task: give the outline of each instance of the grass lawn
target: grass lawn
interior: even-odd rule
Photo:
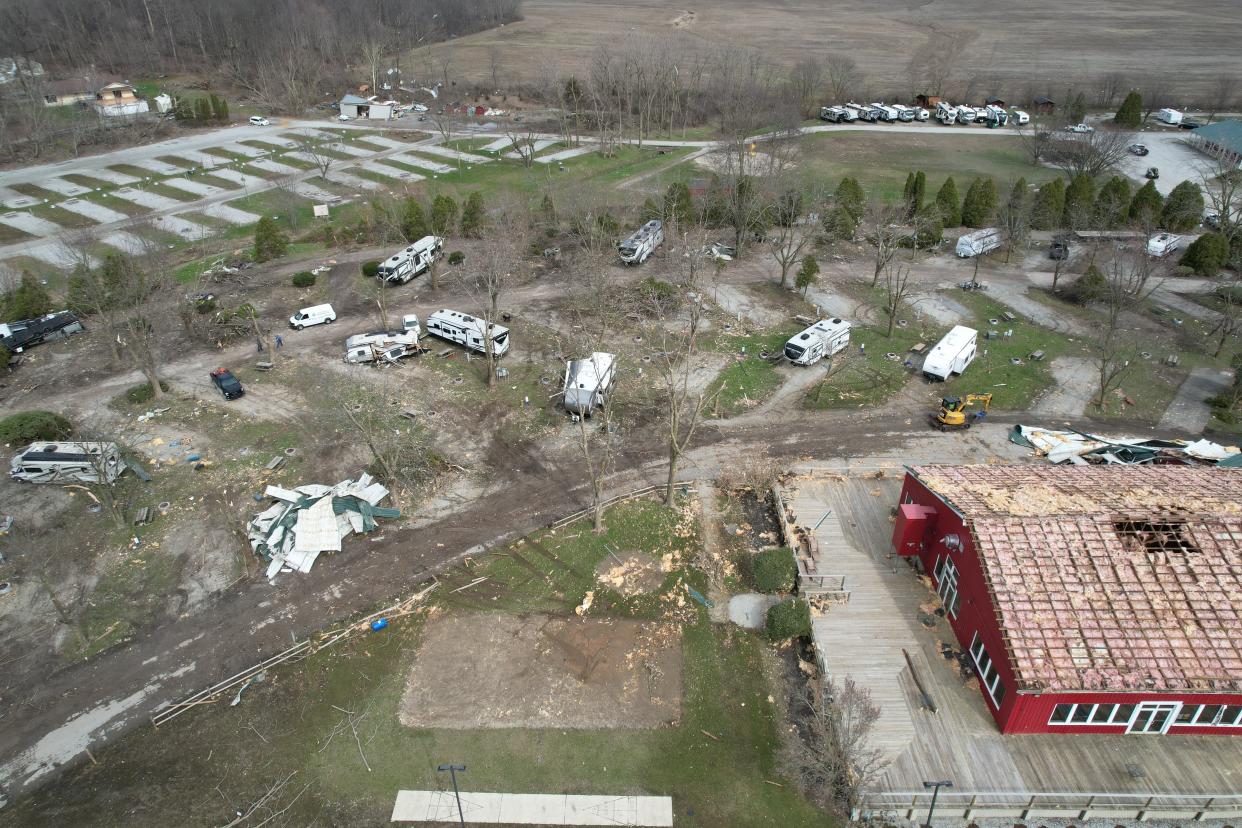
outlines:
[[[839,132],[812,134],[801,138],[802,168],[833,189],[844,176],[856,177],[865,190],[890,198],[899,197],[908,172],[922,170],[927,176],[927,197],[930,201],[948,176],[954,176],[959,195],[964,194],[972,178],[989,176],[996,180],[998,191],[1007,192],[1005,183],[1024,176],[1031,185],[1057,178],[1060,173],[1054,169],[1032,166],[1027,159],[1018,137],[971,134],[966,129],[960,134],[903,133],[895,126],[892,133],[864,132]]]
[[[734,361],[727,365],[709,387],[709,393],[720,393],[713,412],[725,417],[745,412],[770,396],[781,386],[783,379],[776,369],[776,363],[760,357],[762,353],[780,353],[786,341],[797,332],[798,328],[783,328],[778,330],[743,336],[732,336],[722,333],[711,343],[714,349],[734,355]]]
[[[412,729],[400,726],[396,715],[425,622],[425,613],[394,620],[384,632],[360,636],[302,662],[268,671],[265,680],[247,689],[239,705],[209,705],[160,730],[142,728],[120,743],[95,751],[99,764],[77,769],[8,809],[22,825],[48,826],[102,819],[139,827],[168,825],[168,816],[193,801],[203,824],[224,824],[286,775],[297,772],[284,801],[291,824],[386,824],[398,789],[442,789],[447,784],[435,765],[451,759],[470,768],[459,780],[467,790],[586,794],[640,793],[672,796],[678,826],[831,826],[837,823],[807,803],[776,767],[783,726],[780,708],[768,699],[782,694],[769,680],[774,664],[767,645],[751,633],[710,624],[706,611],[688,600],[677,606],[680,578],[705,586],[701,574],[676,565],[658,591],[632,599],[600,590],[589,615],[596,618],[657,618],[680,629],[683,657],[683,708],[677,724],[651,730],[493,729],[471,730]],[[639,500],[609,510],[606,533],[596,537],[583,522],[515,544],[447,574],[431,599],[438,612],[502,611],[570,616],[587,589],[598,588],[591,570],[613,550],[643,550],[657,558],[668,551],[685,561],[699,544],[693,520],[652,500]],[[351,549],[320,564],[341,566],[359,550]],[[458,594],[451,591],[481,576],[488,580]],[[358,736],[353,738],[346,718],[352,710]]]
[[[134,165],[121,163],[121,164],[108,165],[108,169],[127,175],[135,177],[140,180],[158,176],[150,170],[139,167]]]
[[[232,162],[245,162],[249,160],[250,156],[237,152],[232,151],[219,147],[208,147],[201,150],[205,153],[225,159]]]
[[[921,356],[909,354],[909,349],[920,341],[932,345],[943,334],[943,330],[932,326],[921,328],[912,326],[894,328],[892,336],[886,336],[887,327],[886,323],[877,326],[855,325],[851,330],[850,348],[835,357],[833,367],[827,378],[809,391],[803,401],[804,407],[819,410],[869,407],[882,404],[901,389],[914,371],[903,364],[908,356],[916,367],[921,364]],[[889,353],[895,354],[897,358],[888,358]]]
[[[197,201],[202,197],[189,192],[161,182],[153,182],[144,185],[142,189],[160,195],[180,201],[186,202]]]
[[[26,182],[14,183],[16,184],[7,185],[9,189],[13,190],[22,194],[46,201],[53,202],[63,200],[67,197],[63,195]]]
[[[0,222],[0,244],[12,244],[34,240],[38,237],[16,228]]]
[[[241,189],[241,185],[235,181],[228,179],[215,176],[209,173],[200,173],[193,176],[193,180],[209,186],[213,186],[225,190],[234,190]]]
[[[92,177],[88,175],[77,173],[71,173],[59,177],[70,182],[94,189],[99,189],[110,190],[117,186],[115,183]]]
[[[374,181],[388,187],[400,186],[404,182],[398,177],[399,173],[394,170],[393,175],[386,175],[374,169],[359,167],[354,167],[343,169],[344,173],[368,180]]]
[[[88,200],[133,217],[145,215],[153,211],[147,207],[109,193],[96,193],[92,192],[82,196],[83,199]]]
[[[240,141],[240,143],[270,152],[280,153],[288,151],[292,149],[282,145],[257,139],[248,139]]]
[[[99,222],[78,213],[51,205],[38,204],[28,208],[29,212],[35,216],[67,228],[81,228],[98,226]]]
[[[162,161],[169,164],[187,169],[192,169],[198,167],[197,163],[181,157],[172,155],[157,156],[157,160]],[[148,171],[147,175],[150,175],[150,171]]]

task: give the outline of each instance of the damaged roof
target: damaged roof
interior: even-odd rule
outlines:
[[[1024,691],[1242,691],[1242,473],[1203,466],[927,466],[911,468],[910,473],[960,513],[968,525],[1019,686]]]

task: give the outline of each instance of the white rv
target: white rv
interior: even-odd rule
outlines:
[[[1183,119],[1183,113],[1175,109],[1169,108],[1163,108],[1158,111],[1157,116],[1157,120],[1162,123],[1169,125],[1180,125]]]
[[[972,123],[976,120],[977,116],[976,110],[972,106],[962,105],[957,108],[957,123]]]
[[[997,228],[986,228],[965,234],[958,239],[955,250],[957,257],[968,258],[985,254],[994,250],[1001,246],[1003,236],[1001,230]]]
[[[563,403],[568,412],[588,418],[595,409],[606,404],[607,396],[614,381],[615,355],[609,353],[595,352],[588,358],[568,361],[563,386]]]
[[[626,264],[640,264],[646,261],[663,241],[664,237],[661,221],[653,218],[628,237],[619,243],[618,248],[621,260]]]
[[[431,314],[426,325],[426,333],[480,353],[486,353],[485,329],[483,320],[452,310],[444,309]],[[500,356],[508,351],[510,344],[508,327],[492,324],[490,330],[493,354]]]
[[[1014,109],[1011,114],[1011,119],[1016,125],[1020,126],[1028,124],[1030,121],[1030,117],[1028,113],[1019,109]]]
[[[854,121],[856,116],[853,110],[843,106],[826,106],[821,108],[820,113],[820,119],[826,121],[835,123],[842,122],[846,123]]]
[[[921,122],[925,122],[929,120],[931,116],[930,110],[922,107],[915,108],[915,120]]]
[[[10,477],[17,482],[43,483],[48,482],[111,483],[123,473],[125,466],[118,447],[115,443],[87,442],[38,442],[29,446],[11,459]]]
[[[874,102],[870,106],[875,115],[875,120],[889,123],[897,121],[899,116],[897,110],[882,103]]]
[[[839,318],[834,318],[819,321],[791,338],[784,346],[784,355],[792,363],[798,365],[811,365],[823,358],[833,356],[849,346],[851,324]]]
[[[893,104],[890,108],[896,111],[899,121],[904,122],[911,122],[915,120],[916,114],[916,110],[901,104]]]
[[[874,108],[869,106],[850,103],[845,105],[857,112],[857,119],[868,122],[875,122],[878,116]]]
[[[386,259],[377,270],[377,277],[389,283],[406,284],[417,276],[427,271],[443,252],[443,239],[435,236],[426,236]]]
[[[929,352],[925,358],[922,370],[924,375],[930,379],[942,381],[948,380],[952,374],[961,374],[977,355],[977,330],[961,326],[956,326],[943,337]]]
[[[987,120],[991,123],[995,123],[1001,126],[1007,126],[1009,119],[1009,114],[1004,108],[994,105],[989,105],[985,107],[987,114]]]
[[[1147,253],[1151,256],[1159,258],[1167,255],[1180,247],[1182,237],[1168,233],[1160,233],[1150,238],[1147,242],[1146,247]]]
[[[956,123],[958,114],[958,108],[952,105],[942,101],[937,104],[936,109],[936,119],[943,124],[950,125]]]
[[[849,120],[861,120],[868,121],[873,120],[870,116],[869,110],[856,104],[848,103],[841,106],[850,116]]]
[[[395,352],[398,357],[411,355],[418,352],[421,329],[417,315],[410,314],[403,317],[403,328],[398,330],[384,330],[352,335],[346,339],[345,361],[349,363],[363,363],[389,359]]]

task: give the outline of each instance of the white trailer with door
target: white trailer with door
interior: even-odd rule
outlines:
[[[641,264],[649,258],[664,240],[662,222],[657,219],[651,219],[631,235],[619,243],[618,250],[622,262],[626,264]]]
[[[584,359],[571,360],[567,362],[563,388],[563,405],[569,413],[589,418],[594,410],[605,405],[615,379],[615,367],[616,359],[615,354],[596,352]]]
[[[977,353],[977,330],[962,326],[955,326],[930,350],[925,358],[922,371],[927,378],[939,381],[945,381],[955,374],[961,374],[974,359]]]
[[[425,327],[427,333],[479,353],[487,353],[487,334],[490,334],[493,355],[500,356],[506,353],[510,346],[509,331],[507,327],[493,324],[489,326],[482,320],[472,316],[448,309],[443,309],[430,315]]]
[[[111,483],[124,472],[125,464],[117,444],[108,442],[48,442],[44,441],[31,444],[12,458],[10,466],[10,478],[18,482],[41,483]]]
[[[429,270],[443,252],[443,239],[435,236],[425,236],[382,262],[377,271],[376,277],[391,284],[406,284],[417,276]]]
[[[851,323],[839,318],[821,320],[791,338],[784,346],[784,355],[792,363],[798,365],[811,365],[826,357],[831,357],[849,346]]]
[[[955,250],[957,256],[963,258],[969,258],[985,254],[997,249],[1001,246],[1003,235],[999,228],[985,228],[965,234],[958,239]]]

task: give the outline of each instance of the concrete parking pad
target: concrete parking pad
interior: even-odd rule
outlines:
[[[56,235],[64,230],[62,226],[25,212],[13,212],[0,215],[0,222],[6,225],[35,236],[43,237]]]
[[[50,241],[45,244],[28,247],[23,252],[25,256],[45,262],[61,269],[68,270],[75,266],[80,260],[80,254],[72,252],[58,241]],[[92,267],[100,265],[100,259],[90,255],[87,264]]]
[[[57,204],[59,208],[84,216],[100,223],[107,223],[121,221],[128,219],[128,215],[96,203],[82,199],[70,199]]]
[[[487,157],[460,151],[453,148],[437,145],[428,144],[419,146],[418,151],[428,154],[452,159],[470,163],[486,163],[494,159]]]
[[[591,146],[579,146],[544,155],[535,159],[536,162],[545,164],[559,162],[586,154],[595,151],[597,147]]]
[[[389,157],[398,162],[437,173],[446,173],[453,172],[454,168],[441,163],[410,154],[400,154]]]
[[[169,215],[155,218],[151,221],[156,228],[169,232],[188,240],[200,240],[215,234],[212,229],[203,225],[195,223],[175,215]]]
[[[501,137],[480,148],[485,151],[495,152],[506,148],[513,144],[513,140],[508,137]]]
[[[231,169],[218,169],[212,172],[213,176],[236,183],[244,187],[258,187],[266,184],[265,179],[259,177],[248,175],[242,172]]]
[[[236,225],[246,225],[257,221],[259,216],[243,210],[232,207],[227,204],[210,204],[201,207],[198,211],[206,215],[226,221]]]
[[[150,171],[156,175],[174,175],[184,173],[184,168],[179,166],[155,159],[144,159],[133,160],[131,165]]]
[[[411,172],[393,164],[389,164],[386,159],[375,159],[375,164],[369,168],[383,175],[393,177],[408,183],[426,179],[425,177],[416,173]]]
[[[1217,369],[1208,367],[1199,367],[1194,369],[1179,388],[1175,397],[1166,410],[1159,423],[1160,429],[1177,429],[1197,435],[1203,432],[1211,418],[1211,410],[1206,400],[1225,391],[1229,384],[1229,375]]]
[[[531,151],[537,153],[557,143],[557,139],[540,139],[535,141],[529,146],[523,146],[523,151]],[[519,160],[523,157],[523,154],[515,150],[513,151],[504,153],[503,157],[508,159]]]
[[[226,191],[225,189],[198,182],[190,178],[172,178],[164,181],[163,183],[181,190],[201,196],[212,196]]]
[[[259,157],[266,154],[265,150],[238,142],[223,145],[219,148],[228,152],[252,158]]]
[[[301,196],[317,202],[326,203],[330,203],[338,201],[340,197],[328,191],[315,186],[306,182],[298,182],[291,185],[291,189],[297,194]]]
[[[103,168],[94,169],[89,172],[90,177],[118,185],[127,185],[132,184],[140,180],[140,179],[132,175]]]
[[[115,232],[100,238],[103,243],[129,254],[138,255],[146,253],[150,249],[150,244],[142,238],[131,233],[123,232]]]
[[[0,188],[0,209],[4,209],[8,210],[26,207],[39,203],[39,199],[10,190],[6,188]]]
[[[71,196],[77,196],[90,192],[92,189],[60,178],[51,177],[41,179],[37,182],[39,186],[45,189],[62,195]]]
[[[347,142],[340,141],[332,144],[325,144],[324,147],[332,151],[356,157],[367,157],[375,154],[374,150],[364,149],[349,145]]]
[[[270,159],[258,159],[248,163],[252,167],[281,175],[287,175],[299,173],[304,171],[295,167],[279,163]]]
[[[124,188],[112,192],[112,195],[153,210],[161,210],[174,209],[184,206],[183,202],[161,195],[142,190],[131,188]]]
[[[410,146],[409,142],[402,141],[368,133],[359,133],[360,138],[370,143],[392,149],[409,148]]]
[[[471,824],[614,826],[673,826],[672,802],[670,797],[650,796],[573,795],[553,794],[515,794],[461,791],[459,797],[448,791],[402,791],[398,792],[391,818],[391,822],[455,822],[460,818]]]
[[[364,178],[342,171],[332,170],[329,175],[328,180],[337,182],[346,186],[355,187],[367,190],[376,190],[385,189],[385,185],[370,179]]]

